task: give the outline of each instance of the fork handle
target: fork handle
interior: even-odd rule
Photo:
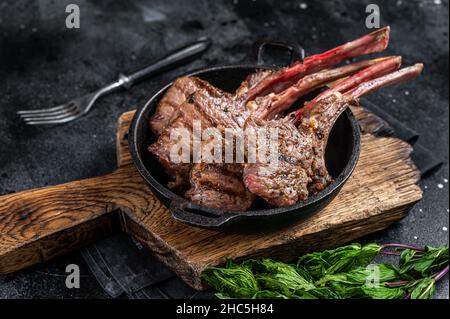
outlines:
[[[164,57],[148,66],[129,75],[120,74],[119,79],[120,85],[123,87],[128,88],[135,84],[135,83],[148,77],[167,70],[174,67],[191,60],[198,56],[207,50],[211,44],[210,40],[206,38],[201,38],[195,42],[171,52]]]

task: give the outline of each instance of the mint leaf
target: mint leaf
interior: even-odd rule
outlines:
[[[431,299],[433,296],[436,288],[435,285],[435,281],[434,279],[430,277],[426,277],[418,282],[419,283],[415,286],[411,292],[411,299]]]

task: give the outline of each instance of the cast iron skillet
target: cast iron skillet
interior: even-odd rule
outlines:
[[[161,165],[147,150],[148,146],[155,138],[149,128],[149,119],[154,112],[160,99],[171,84],[171,82],[160,89],[144,106],[139,108],[136,112],[131,125],[129,135],[129,146],[135,165],[154,193],[169,209],[175,219],[187,224],[205,228],[220,229],[233,226],[233,229],[244,230],[250,227],[271,227],[288,223],[318,211],[329,203],[337,194],[354,170],[360,153],[360,135],[359,126],[351,111],[347,109],[339,118],[335,124],[330,135],[325,154],[327,168],[334,180],[326,189],[304,201],[288,207],[273,208],[262,202],[257,202],[252,210],[240,212],[233,212],[210,208],[192,203],[180,195],[176,194],[166,187],[168,180]],[[192,72],[186,75],[195,75],[226,91],[234,91],[248,74],[265,67],[257,65],[233,65],[208,68]],[[297,59],[303,56],[295,46],[271,42],[270,45],[285,47],[292,52],[291,59]],[[261,52],[267,41],[258,45],[258,61],[261,61]]]

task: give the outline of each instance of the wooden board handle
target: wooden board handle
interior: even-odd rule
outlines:
[[[71,182],[65,184],[11,194],[0,197],[0,273],[6,273],[15,271],[62,254],[110,234],[118,224],[110,213],[119,209],[140,210],[143,199],[139,198],[146,195],[146,191],[142,191],[142,182],[140,176],[129,172],[134,170],[122,168],[115,172],[105,176]]]

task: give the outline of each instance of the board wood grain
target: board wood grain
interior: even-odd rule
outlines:
[[[373,136],[380,126],[380,120],[373,115],[355,107],[354,112],[363,127],[361,155],[355,171],[336,198],[322,211],[282,229],[269,229],[244,233],[208,230],[188,226],[174,220],[167,209],[156,199],[133,165],[127,144],[128,129],[134,112],[124,113],[119,120],[117,132],[117,143],[118,169],[113,173],[99,177],[7,195],[0,197],[0,272],[5,273],[15,271],[49,259],[94,241],[115,231],[123,230],[152,250],[160,260],[173,270],[194,288],[203,289],[201,275],[206,267],[223,264],[228,258],[237,259],[264,256],[288,261],[307,251],[330,248],[382,229],[405,216],[412,205],[421,199],[422,193],[417,184],[419,174],[410,159],[411,147],[406,143],[394,138]]]

